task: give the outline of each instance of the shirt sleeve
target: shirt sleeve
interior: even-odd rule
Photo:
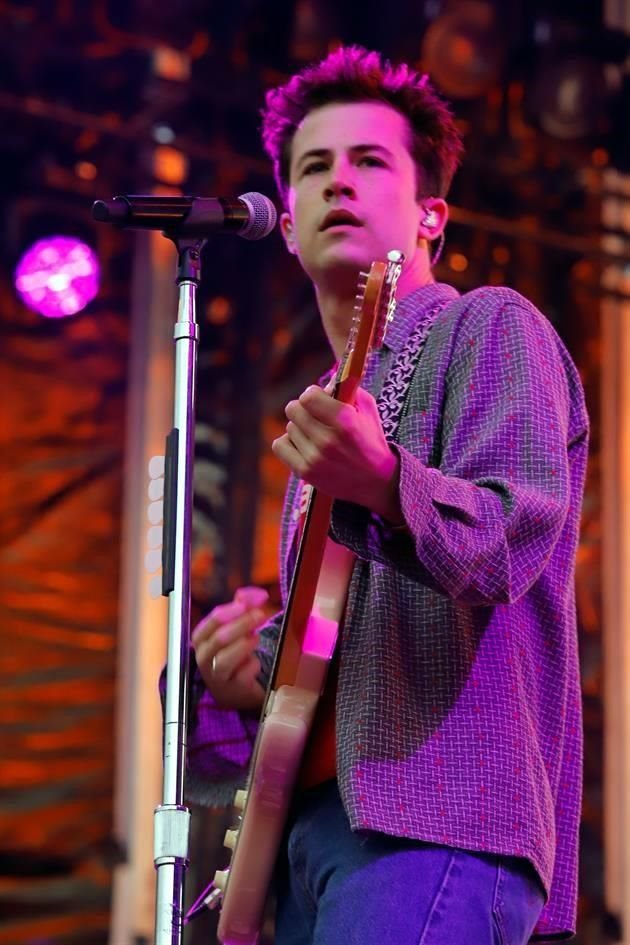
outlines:
[[[570,402],[566,371],[558,338],[549,322],[525,300],[513,293],[513,299],[489,313],[487,306],[473,305],[465,312],[446,370],[438,468],[428,467],[419,458],[426,432],[421,411],[414,416],[411,432],[396,449],[400,460],[400,499],[406,530],[394,530],[367,510],[349,502],[334,502],[332,537],[350,547],[360,557],[389,566],[451,598],[474,605],[512,602],[524,594],[540,575],[562,531],[570,500],[569,446]]]

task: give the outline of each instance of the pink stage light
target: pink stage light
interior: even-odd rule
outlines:
[[[27,250],[18,263],[15,274],[15,284],[18,293],[26,305],[44,316],[54,318],[70,316],[82,310],[98,293],[100,269],[96,255],[88,245],[73,237],[54,236],[37,241]]]

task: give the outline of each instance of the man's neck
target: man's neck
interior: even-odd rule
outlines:
[[[317,302],[324,329],[331,347],[337,359],[341,357],[345,349],[350,330],[356,302],[356,284],[351,286],[325,283],[315,286]],[[427,256],[426,260],[416,258],[403,269],[398,283],[396,295],[399,301],[418,289],[434,281]]]

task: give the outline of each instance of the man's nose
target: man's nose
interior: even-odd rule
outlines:
[[[332,198],[341,196],[350,197],[355,196],[355,188],[353,179],[352,168],[346,164],[339,164],[332,167],[330,176],[325,186],[324,197],[328,200]]]

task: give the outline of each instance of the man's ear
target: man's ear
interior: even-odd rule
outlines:
[[[448,207],[444,199],[437,197],[424,197],[419,201],[420,209],[420,216],[418,232],[418,238],[430,241],[440,237],[444,230],[448,220]]]
[[[288,212],[282,212],[279,220],[280,230],[288,250],[291,254],[296,255],[297,251],[295,244],[295,238],[291,218]]]

